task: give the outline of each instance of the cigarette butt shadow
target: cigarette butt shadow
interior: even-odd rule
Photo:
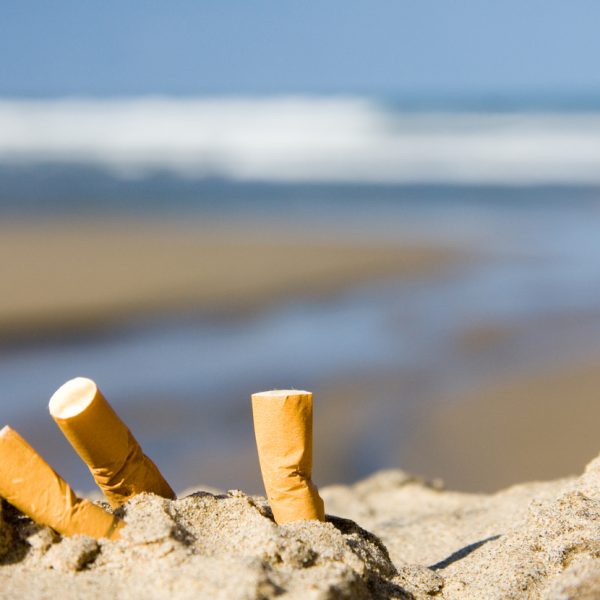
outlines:
[[[453,553],[445,559],[429,567],[431,569],[435,571],[443,569],[456,562],[464,558],[487,543],[498,539],[502,536],[498,534],[470,544],[460,549]]]
[[[351,520],[331,515],[325,514],[325,521],[332,524],[342,534],[347,536],[347,542],[352,548],[357,543],[352,539],[355,536],[362,538],[375,546],[387,559],[389,567],[379,573],[370,573],[369,578],[368,585],[374,597],[380,598],[401,598],[404,600],[416,600],[416,596],[406,589],[397,583],[389,581],[389,579],[399,574],[391,560],[388,550],[382,541],[374,534],[362,528],[355,522]]]
[[[23,561],[32,549],[30,545],[19,534],[20,525],[29,521],[29,519],[23,515],[7,502],[0,498],[0,518],[2,521],[1,525],[7,528],[8,532],[8,540],[3,541],[9,543],[9,549],[0,556],[0,566],[14,565]]]
[[[186,497],[190,497],[199,498],[206,497],[210,496],[219,499],[225,499],[231,496],[225,493],[213,493],[205,491],[200,490],[184,495],[186,496],[180,496],[181,498]]]
[[[362,528],[355,522],[351,520],[331,515],[325,515],[325,520],[330,523],[344,535],[349,535],[356,534],[378,547],[378,548],[382,553],[389,558],[389,552],[381,540],[374,534]]]
[[[26,543],[20,542],[15,544],[11,550],[6,554],[0,557],[0,566],[5,566],[14,565],[24,561],[30,550]]]

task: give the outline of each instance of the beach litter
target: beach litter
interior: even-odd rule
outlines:
[[[282,524],[301,519],[316,519],[321,521],[325,519],[324,504],[312,479],[312,427],[313,415],[312,394],[306,391],[296,390],[274,390],[252,394],[252,405],[255,433],[259,459],[265,489],[276,523]]]
[[[78,498],[70,487],[19,434],[7,425],[0,432],[0,496],[39,524],[49,526],[61,535],[68,536],[80,534],[96,538],[118,539],[123,524],[122,520],[87,500]]]
[[[79,377],[67,382],[56,391],[49,402],[49,412],[62,432],[80,457],[88,467],[95,481],[113,508],[117,508],[132,497],[142,492],[149,492],[165,498],[175,498],[175,493],[152,461],[145,455],[136,439],[101,393],[95,382],[90,379]]]

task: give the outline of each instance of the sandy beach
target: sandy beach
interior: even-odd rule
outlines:
[[[597,356],[585,360],[547,368],[490,382],[458,397],[445,398],[432,410],[416,419],[413,434],[404,443],[399,458],[407,468],[442,478],[452,488],[473,491],[492,491],[508,485],[533,479],[546,479],[571,475],[579,471],[589,456],[598,450],[597,424],[600,420],[600,373]]]
[[[258,310],[290,297],[325,296],[371,280],[432,274],[459,257],[459,249],[425,244],[362,242],[333,235],[307,232],[300,227],[261,225],[209,222],[166,222],[123,218],[112,221],[3,222],[0,226],[0,274],[4,290],[0,298],[0,338],[5,341],[31,336],[89,331],[105,326],[178,312],[214,315]]]
[[[0,9],[0,600],[600,600],[600,34],[600,2],[474,2],[168,3],[5,2]]]
[[[251,497],[239,491],[216,493],[197,491],[172,501],[145,494],[133,498],[117,512],[127,520],[120,541],[96,540],[81,535],[62,539],[47,528],[37,526],[5,504],[0,515],[0,589],[3,597],[45,598],[58,595],[62,598],[190,598],[257,599],[277,598],[330,600],[343,598],[354,599],[533,599],[595,599],[600,588],[600,457],[589,464],[583,476],[543,483],[528,483],[491,495],[452,492],[401,471],[380,472],[352,486],[333,486],[322,489],[328,515],[327,522],[299,521],[279,526],[273,522],[271,512],[263,497]]]
[[[473,492],[494,492],[504,487],[532,480],[544,480],[570,476],[579,472],[598,446],[597,424],[600,419],[600,375],[598,355],[580,351],[571,356],[542,360],[541,365],[534,362],[539,356],[511,367],[502,364],[496,373],[472,381],[455,372],[462,389],[456,391],[438,380],[436,371],[381,370],[360,372],[346,378],[322,382],[316,391],[325,400],[319,407],[319,421],[315,431],[315,446],[320,457],[316,470],[323,480],[348,482],[356,478],[357,457],[361,457],[363,473],[385,466],[392,468],[398,467],[442,481],[451,489]],[[486,345],[508,343],[508,352],[514,348],[508,341],[512,334],[509,329],[489,327],[486,331]],[[479,338],[476,351],[481,355],[485,350]],[[486,348],[492,355],[499,349]],[[503,345],[499,352],[507,352]]]
[[[343,598],[538,599],[595,598],[600,587],[598,548],[600,513],[600,458],[582,468],[599,451],[594,426],[599,417],[597,357],[538,369],[526,368],[519,374],[509,370],[458,395],[435,398],[424,409],[400,401],[422,388],[425,372],[357,371],[342,381],[324,379],[314,392],[328,400],[318,407],[315,435],[315,481],[343,475],[356,447],[364,444],[360,455],[367,458],[384,437],[396,441],[396,469],[375,473],[352,485],[331,485],[321,488],[329,520],[276,526],[264,497],[247,495],[246,484],[257,478],[256,455],[233,448],[211,466],[234,475],[244,491],[217,491],[210,486],[214,473],[193,453],[175,469],[194,469],[194,479],[210,484],[184,491],[173,501],[142,494],[118,510],[127,523],[120,542],[97,541],[84,537],[63,538],[31,522],[6,503],[0,504],[0,594],[7,597],[116,598],[338,599]],[[0,231],[1,270],[7,291],[0,300],[0,331],[8,352],[12,342],[81,333],[90,335],[140,319],[182,314],[202,314],[215,317],[250,313],[294,297],[319,299],[378,279],[432,278],[469,257],[462,250],[429,244],[378,243],[306,234],[301,231],[227,226],[211,223],[127,222],[3,224]],[[512,337],[509,329],[487,324],[458,340],[480,353],[486,344],[502,343]],[[133,422],[136,406],[124,411],[126,422]]]
[[[380,280],[434,280],[473,257],[463,249],[433,244],[376,242],[301,230],[300,226],[279,227],[229,221],[168,222],[125,220],[52,222],[13,221],[0,224],[0,272],[5,283],[0,300],[0,336],[8,359],[15,341],[29,342],[74,334],[93,335],[143,320],[181,313],[212,317],[238,315],[272,307],[293,299],[321,298]],[[594,425],[600,417],[598,359],[533,369],[524,362],[521,375],[504,368],[498,377],[473,385],[461,395],[427,396],[427,385],[438,376],[436,372],[354,370],[342,379],[323,377],[312,388],[319,400],[315,432],[316,476],[322,482],[350,482],[380,467],[398,467],[444,480],[450,488],[487,493],[521,481],[561,477],[576,473],[597,449]],[[250,391],[240,384],[238,390],[195,395],[191,400],[194,410],[170,400],[168,411],[163,406],[163,393],[143,395],[144,411],[115,397],[129,424],[146,439],[165,443],[178,437],[189,421],[197,421],[192,439],[208,435],[217,422],[226,440],[217,452],[202,452],[202,458],[189,458],[183,445],[174,456],[158,457],[187,486],[200,479],[214,485],[236,485],[255,493],[260,482],[250,435],[245,424],[245,405],[234,419],[226,409],[221,417],[199,407],[208,400],[225,405],[231,395],[244,403]],[[46,427],[44,403],[51,387],[41,393],[30,422],[26,415],[19,424],[58,466],[65,464],[76,473],[77,464]],[[503,353],[512,353],[510,326],[484,322],[463,332],[456,343],[473,355],[485,355],[489,348],[507,343]],[[400,337],[407,321],[385,324]],[[234,442],[242,438],[251,451],[242,453]],[[376,446],[384,440],[389,446],[378,454]],[[550,329],[557,323],[550,319],[541,325]],[[492,351],[486,361],[491,364],[496,360]]]

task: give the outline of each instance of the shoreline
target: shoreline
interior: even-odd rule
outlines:
[[[448,266],[467,260],[467,251],[432,242],[379,242],[328,237],[321,232],[309,234],[289,226],[284,230],[272,223],[262,227],[220,222],[160,223],[155,220],[121,219],[117,221],[17,221],[0,224],[0,269],[5,291],[0,300],[0,334],[5,344],[25,339],[38,340],[47,336],[96,331],[134,320],[189,313],[216,316],[253,312],[293,298],[324,298],[370,281],[435,275]]]

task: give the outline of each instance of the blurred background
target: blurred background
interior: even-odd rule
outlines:
[[[315,394],[315,480],[320,484],[351,482],[381,468],[399,468],[441,479],[457,490],[489,491],[520,481],[565,476],[579,471],[600,449],[600,71],[599,4],[591,1],[419,2],[333,0],[327,3],[106,1],[102,2],[4,0],[0,14],[0,422],[14,426],[76,488],[90,490],[94,484],[47,414],[47,400],[64,381],[78,375],[93,377],[169,480],[179,490],[198,485],[261,491],[249,400],[251,392],[280,387],[310,388]]]

